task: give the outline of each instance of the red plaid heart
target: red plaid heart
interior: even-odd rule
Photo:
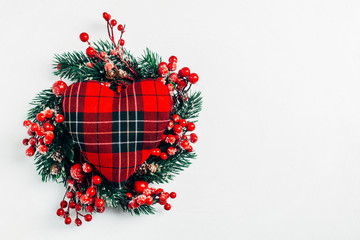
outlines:
[[[169,93],[168,88],[158,81],[151,79],[146,79],[134,83],[130,85],[119,94],[95,81],[81,82],[70,85],[65,92],[63,102],[63,107],[66,125],[73,138],[74,142],[78,144],[81,151],[87,160],[93,164],[102,175],[110,181],[116,183],[120,183],[128,179],[149,156],[152,149],[158,145],[167,126],[172,108],[172,99]]]

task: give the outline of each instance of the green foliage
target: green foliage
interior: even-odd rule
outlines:
[[[141,58],[139,58],[139,70],[143,79],[146,78],[156,78],[158,75],[158,66],[159,64],[162,60],[160,56],[156,53],[151,52],[148,48],[147,48]]]

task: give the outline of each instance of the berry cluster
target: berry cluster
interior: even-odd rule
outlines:
[[[99,197],[98,188],[102,181],[101,177],[97,175],[92,176],[92,168],[90,164],[86,163],[81,164],[77,163],[71,167],[70,172],[71,178],[67,182],[68,187],[65,196],[69,199],[69,203],[63,199],[60,204],[61,209],[60,207],[57,211],[57,215],[65,219],[65,224],[70,224],[72,220],[70,216],[70,210],[74,208],[76,217],[75,222],[76,226],[81,226],[82,222],[79,216],[83,217],[85,221],[91,221],[93,212],[103,213],[105,210],[105,201]],[[85,182],[85,179],[91,179],[91,185],[89,186],[88,182]],[[91,176],[86,176],[86,174],[91,174]]]
[[[152,151],[152,155],[159,158],[163,160],[167,159],[169,155],[175,155],[176,152],[180,150],[185,150],[189,152],[193,152],[193,148],[189,143],[196,143],[198,139],[197,135],[195,133],[187,134],[187,133],[195,130],[195,124],[192,122],[188,122],[184,119],[181,119],[180,115],[175,114],[172,116],[172,120],[169,121],[167,130],[162,137],[162,141],[158,148],[154,148]]]
[[[169,63],[163,62],[159,63],[158,73],[162,76],[156,79],[161,82],[168,87],[169,91],[173,96],[175,88],[179,93],[185,93],[190,89],[189,83],[191,84],[195,84],[198,82],[199,78],[197,74],[195,73],[191,73],[189,68],[188,67],[184,67],[178,71],[178,73],[175,72],[177,68],[177,62],[178,60],[176,56],[171,56],[169,59]],[[179,94],[181,98],[182,95],[183,94]],[[188,89],[187,86],[189,86],[189,87]]]
[[[172,198],[176,198],[177,194],[174,192],[169,193],[164,191],[162,188],[149,188],[148,183],[144,181],[136,181],[134,184],[134,190],[135,198],[132,193],[128,192],[126,195],[129,200],[128,207],[131,209],[135,209],[145,204],[147,205],[151,205],[157,202],[161,205],[164,205],[164,209],[166,210],[170,210],[171,206],[167,201],[169,197]]]
[[[55,136],[54,133],[55,125],[64,122],[64,116],[53,109],[47,108],[41,112],[37,114],[35,121],[25,120],[22,125],[28,128],[27,134],[31,137],[23,139],[23,143],[25,146],[30,145],[26,150],[25,154],[30,157],[34,155],[37,149],[40,153],[45,154],[48,150],[48,146],[52,143]],[[62,95],[67,87],[66,83],[62,81],[58,81],[54,83],[52,89],[53,93],[57,96]]]

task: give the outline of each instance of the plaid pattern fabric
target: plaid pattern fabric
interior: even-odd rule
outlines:
[[[167,87],[158,81],[151,79],[145,79],[130,85],[119,94],[95,81],[81,82],[70,85],[64,93],[63,106],[65,123],[74,140],[79,146],[83,156],[96,167],[101,174],[110,181],[116,183],[120,183],[128,179],[149,156],[152,149],[158,145],[167,126],[172,108],[173,103]]]

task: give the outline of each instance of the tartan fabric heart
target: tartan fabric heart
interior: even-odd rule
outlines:
[[[114,183],[120,183],[128,179],[144,162],[149,157],[151,150],[159,144],[168,123],[173,104],[168,88],[160,82],[153,79],[145,79],[134,83],[125,88],[122,92],[117,93],[95,81],[80,82],[70,85],[64,93],[63,108],[66,125],[73,138],[74,142],[78,144],[83,155],[88,161],[92,163],[105,178]]]

